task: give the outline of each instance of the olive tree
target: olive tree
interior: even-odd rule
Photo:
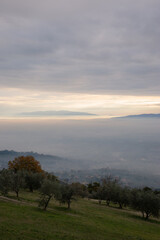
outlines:
[[[124,208],[122,207],[125,206],[129,205],[130,195],[130,189],[126,187],[124,187],[119,184],[115,184],[112,189],[112,193],[111,198],[112,202],[116,203],[118,204],[120,209]]]
[[[146,191],[135,189],[132,192],[131,205],[133,208],[141,212],[144,219],[145,217],[146,221],[150,216],[159,217],[160,213],[160,197],[153,192],[151,191]]]
[[[52,181],[48,179],[45,179],[40,189],[41,197],[40,196],[39,206],[42,206],[44,210],[46,210],[51,199],[54,197],[58,198],[60,191],[60,186],[58,182],[56,181]]]
[[[28,171],[26,171],[25,174],[25,187],[29,188],[30,192],[33,192],[33,190],[39,189],[41,186],[44,179],[44,174],[42,173],[36,173]]]
[[[75,195],[75,191],[74,187],[70,184],[71,185],[67,184],[62,184],[60,190],[60,194],[57,199],[57,201],[58,199],[60,203],[65,203],[63,204],[67,203],[68,207],[69,210],[70,208],[70,207],[72,200],[76,200],[75,199],[73,196]]]
[[[0,190],[1,194],[5,196],[7,195],[9,190],[10,190],[11,177],[10,176],[10,171],[6,169],[4,169],[0,171]]]
[[[11,190],[15,192],[17,197],[18,199],[19,197],[19,192],[22,187],[24,187],[24,172],[22,171],[18,171],[16,172],[11,170],[10,173],[10,186]]]

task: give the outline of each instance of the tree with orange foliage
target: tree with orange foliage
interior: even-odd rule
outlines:
[[[25,170],[29,172],[38,173],[42,173],[43,171],[39,162],[32,156],[20,156],[16,158],[12,161],[9,161],[8,163],[8,167],[10,170],[14,170],[16,172],[21,170]]]

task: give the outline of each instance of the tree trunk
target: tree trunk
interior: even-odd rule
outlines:
[[[146,214],[145,220],[149,220],[147,219],[153,214],[150,213],[146,213]]]
[[[33,186],[31,185],[29,186],[30,192],[33,192]]]
[[[47,207],[52,196],[49,196],[47,201],[46,202],[45,207],[44,205],[44,209],[45,211]]]
[[[145,220],[148,220],[149,214],[147,212],[146,215]]]
[[[119,203],[119,208],[122,209],[122,205],[123,204]]]
[[[70,207],[71,201],[69,199],[68,204],[68,209],[70,209]]]
[[[15,191],[16,193],[16,197],[19,198],[19,191]]]
[[[110,202],[110,200],[106,200],[106,205],[109,206]]]

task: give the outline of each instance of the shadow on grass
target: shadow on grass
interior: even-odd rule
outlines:
[[[79,215],[83,215],[83,213],[79,211],[78,210],[71,207],[69,210],[67,207],[63,206],[55,206],[51,209],[55,210],[54,209],[57,211],[65,213],[68,215],[77,215],[75,216]]]
[[[116,205],[112,205],[108,206],[104,203],[99,204],[97,200],[97,202],[95,201],[93,201],[92,204],[102,207],[106,207],[110,209],[114,209],[122,211],[122,214],[124,210],[126,215],[127,213],[127,217],[139,220],[150,223],[152,223],[160,225],[160,220],[156,219],[158,220],[150,218],[146,220],[146,219],[141,216],[136,215],[132,213],[131,215],[131,210],[133,213],[133,209],[125,208],[120,208],[120,207]]]
[[[50,212],[55,210],[61,212],[66,212],[70,213],[74,211],[71,209],[66,208],[68,207],[60,206],[54,206],[50,207],[50,205],[45,211],[43,208],[39,207],[37,207],[37,210],[40,212],[45,212],[43,213],[48,212]]]
[[[33,199],[35,200],[25,198],[25,197],[20,196],[17,198],[16,196],[12,195],[8,195],[7,197],[8,199],[17,201],[17,203],[28,204],[26,203],[34,204],[38,204],[39,200],[40,199]]]
[[[122,207],[124,208],[120,208],[119,205],[111,203],[109,206],[104,202],[100,204],[99,203],[98,201],[92,201],[92,204],[97,205],[95,206],[105,207],[113,209],[124,210],[129,211],[129,209]]]
[[[18,197],[17,196],[11,195],[9,195],[5,196],[9,199],[18,200],[16,201],[21,201],[21,197],[16,198]]]
[[[131,218],[139,220],[150,223],[159,224],[160,226],[160,221],[155,219],[150,219],[150,218],[147,220],[141,216],[136,215],[132,214],[128,214],[128,217],[132,217]]]
[[[54,209],[51,209],[49,208],[45,210],[42,208],[38,207],[33,209],[36,213],[40,213],[41,215],[45,215],[49,217],[52,217],[60,215],[57,213],[59,212],[54,211]]]
[[[71,209],[66,208],[68,207],[63,206],[54,206],[53,209],[64,212],[71,212],[73,210]]]

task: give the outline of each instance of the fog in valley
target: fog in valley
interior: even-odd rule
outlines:
[[[160,170],[160,119],[148,118],[131,119],[129,118],[117,118],[113,119],[80,120],[17,120],[0,120],[0,132],[1,136],[0,141],[1,150],[8,149],[6,150],[24,151],[32,151],[45,154],[49,154],[74,160],[77,168],[75,169],[84,169],[105,168],[105,167],[138,171],[149,172],[152,174],[159,174]],[[54,171],[54,168],[49,170]]]

